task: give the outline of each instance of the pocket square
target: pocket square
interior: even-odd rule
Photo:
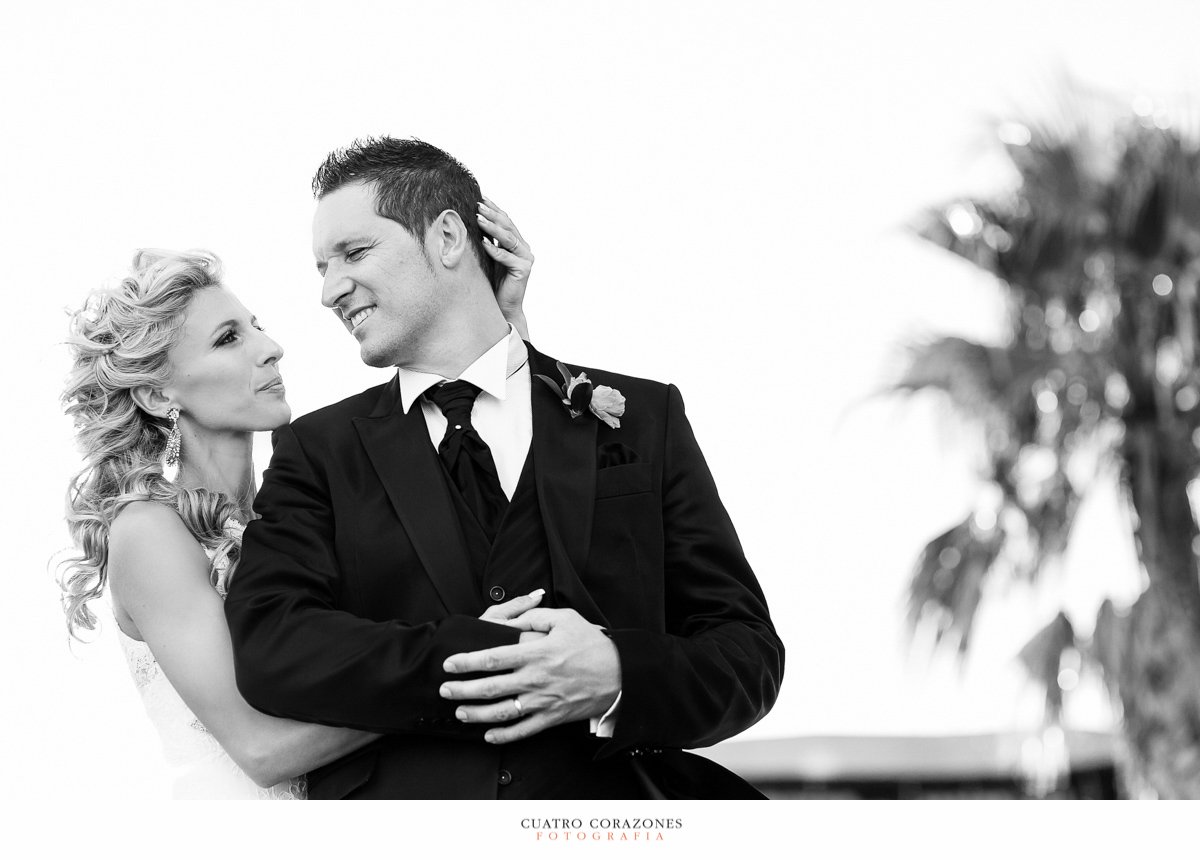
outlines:
[[[596,474],[596,489],[595,496],[597,500],[601,499],[649,492],[652,488],[652,465],[648,463],[629,463],[598,470]]]
[[[608,442],[599,446],[597,450],[597,469],[603,469],[640,462],[640,459],[636,452],[620,442]]]

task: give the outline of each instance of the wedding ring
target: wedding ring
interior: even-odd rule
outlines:
[[[515,710],[518,716],[522,716],[523,712],[522,706],[518,698],[514,698],[512,701]]]

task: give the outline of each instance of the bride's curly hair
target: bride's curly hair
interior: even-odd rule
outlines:
[[[131,272],[115,287],[95,290],[71,317],[70,347],[74,362],[62,396],[65,412],[73,419],[78,444],[86,464],[68,486],[66,520],[78,553],[60,563],[59,583],[69,633],[78,639],[80,629],[95,630],[96,617],[86,604],[102,594],[107,580],[108,538],[111,525],[124,506],[134,501],[152,500],[175,509],[198,542],[215,552],[210,577],[224,560],[235,565],[241,548],[237,537],[225,531],[226,520],[239,514],[236,504],[225,495],[208,490],[179,487],[164,476],[164,458],[170,423],[143,411],[131,396],[137,386],[163,387],[172,373],[167,353],[178,340],[187,310],[198,291],[221,284],[221,263],[215,255],[204,251],[141,250],[134,256]]]

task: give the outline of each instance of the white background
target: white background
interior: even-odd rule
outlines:
[[[871,399],[896,368],[904,341],[942,331],[994,337],[1001,305],[989,285],[964,266],[907,235],[903,225],[927,204],[1001,184],[988,118],[1040,107],[1066,72],[1129,99],[1189,91],[1200,15],[1191,3],[955,3],[457,2],[45,2],[8,16],[0,42],[0,244],[9,300],[2,369],[5,377],[4,609],[4,792],[40,800],[80,794],[147,799],[162,792],[155,741],[118,652],[110,621],[96,644],[68,647],[48,559],[69,542],[62,521],[64,486],[79,462],[57,399],[67,368],[65,309],[122,269],[138,246],[209,247],[225,259],[229,283],[287,351],[283,367],[296,415],[380,381],[385,374],[359,365],[355,344],[320,305],[309,245],[310,176],[327,151],[363,134],[417,135],[455,153],[517,222],[538,255],[527,306],[535,344],[562,359],[674,382],[683,390],[692,421],[789,650],[780,703],[746,738],[831,734],[985,731],[1035,725],[1038,702],[1010,663],[1017,646],[1054,613],[1058,602],[1009,588],[979,626],[981,652],[963,671],[906,650],[902,621],[904,581],[923,542],[964,516],[976,492],[969,435],[951,429],[934,401]],[[1081,527],[1087,542],[1063,571],[1084,620],[1106,592],[1130,596],[1137,578],[1119,514],[1100,499]],[[1099,695],[1071,712],[1079,725],[1104,726],[1107,712]]]

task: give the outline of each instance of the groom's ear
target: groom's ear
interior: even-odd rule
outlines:
[[[156,417],[165,418],[172,405],[171,399],[164,394],[161,389],[143,385],[134,387],[131,391],[131,396],[137,406],[145,412]]]
[[[427,234],[431,242],[430,251],[442,264],[445,268],[452,269],[457,268],[463,261],[469,245],[470,237],[465,224],[458,212],[452,209],[447,209],[434,219]]]

